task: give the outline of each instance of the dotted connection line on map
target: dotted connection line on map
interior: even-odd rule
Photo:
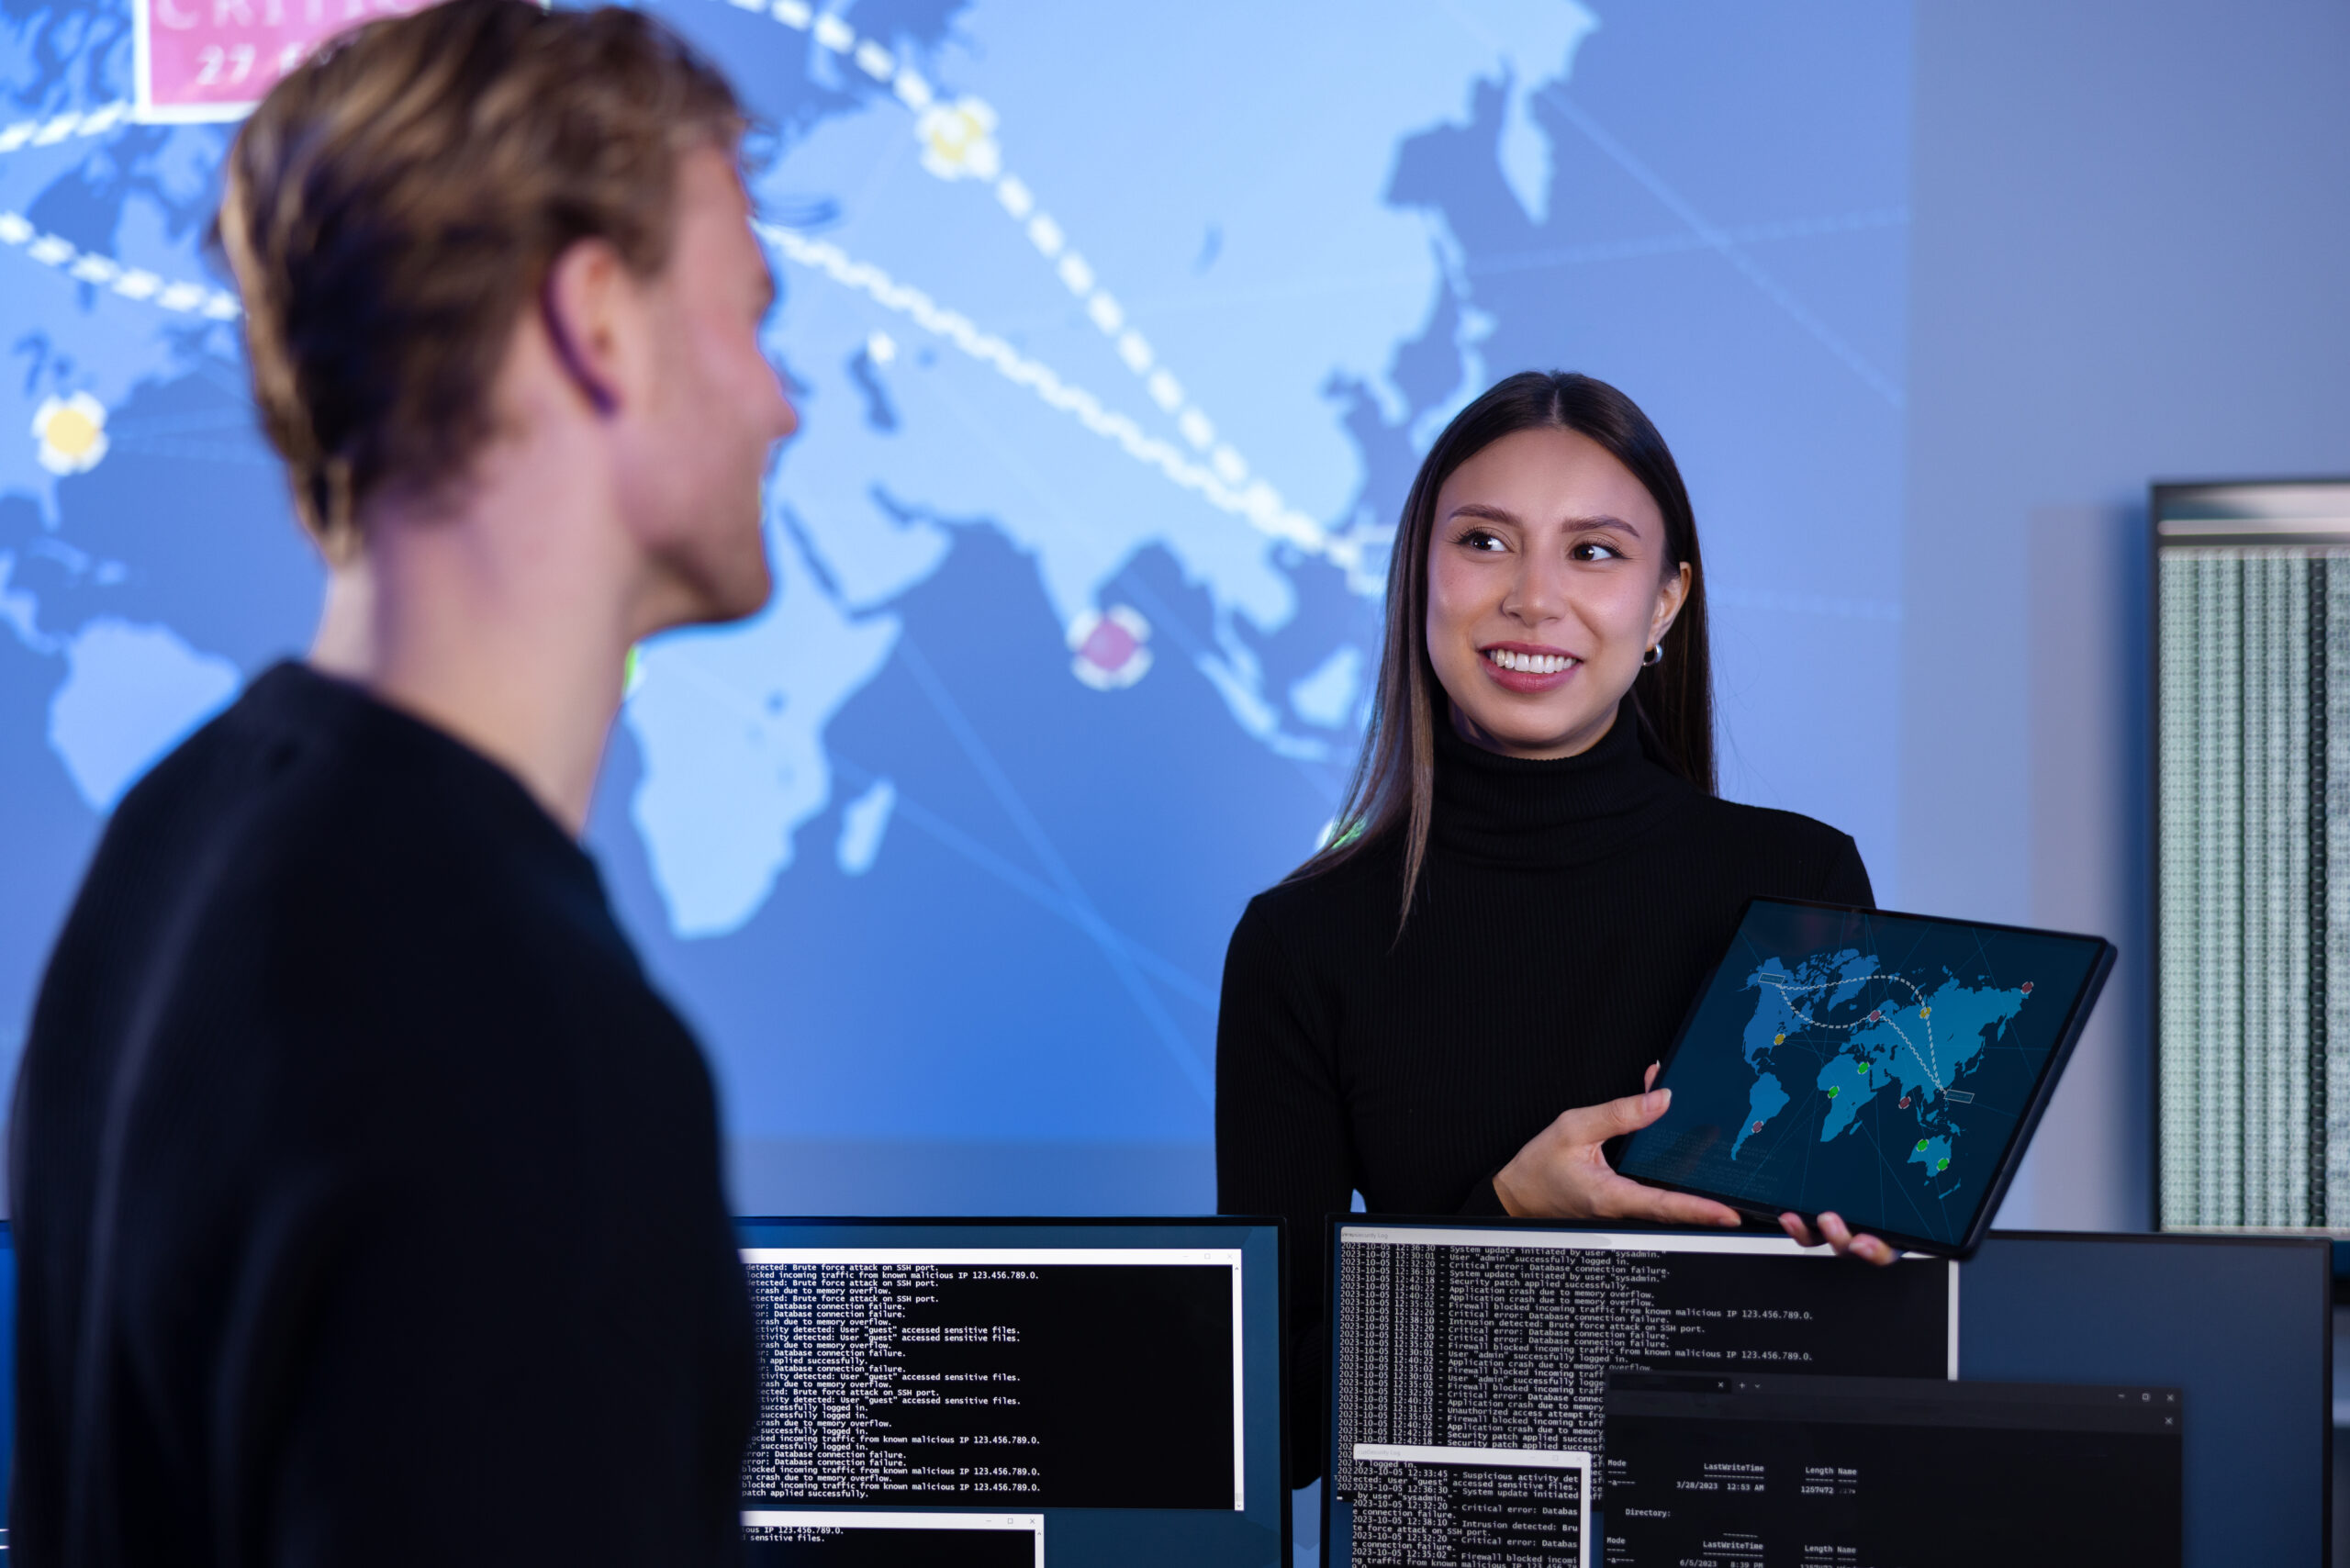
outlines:
[[[1227,442],[1218,441],[1214,422],[1192,403],[1146,338],[1127,322],[1124,307],[1099,282],[1091,267],[1024,181],[1001,168],[1001,153],[992,137],[995,112],[974,98],[944,105],[932,85],[880,42],[860,37],[841,16],[817,12],[807,0],[728,0],[740,9],[765,14],[789,28],[809,33],[816,46],[849,61],[920,118],[916,130],[925,143],[924,165],[945,179],[974,178],[992,188],[1002,210],[1022,226],[1028,240],[1071,294],[1083,302],[1088,319],[1112,342],[1118,356],[1205,465],[1205,473],[1223,492],[1270,498],[1253,503],[1284,519],[1281,528],[1264,530],[1344,566],[1354,565],[1360,550],[1351,542],[1328,542],[1320,525],[1288,508],[1262,478],[1252,481],[1249,464]],[[1178,478],[1186,487],[1201,488],[1188,478]]]
[[[1242,519],[1269,536],[1341,561],[1350,542],[1332,539],[1304,515],[1285,509],[1272,487],[1259,481],[1244,488],[1235,487],[1164,441],[1147,435],[1128,416],[1106,410],[1093,394],[1068,383],[1047,367],[1020,354],[1001,338],[980,331],[965,315],[942,308],[920,290],[896,282],[879,268],[855,260],[828,241],[813,240],[764,222],[757,230],[787,260],[822,273],[947,342],[1035,394],[1051,408],[1074,416],[1086,429],[1116,443],[1127,454],[1225,512]]]
[[[0,129],[0,155],[27,147],[49,147],[76,137],[85,138],[104,134],[128,122],[133,107],[129,102],[118,101],[85,111],[70,111],[47,119],[18,121]]]
[[[236,320],[242,313],[237,298],[224,291],[197,282],[170,282],[145,269],[129,267],[104,256],[82,251],[56,234],[39,232],[22,214],[0,210],[0,244],[23,248],[30,259],[61,271],[77,281],[105,288],[131,300],[151,301],[164,309],[221,321]]]
[[[23,248],[32,260],[59,270],[80,282],[108,289],[129,299],[151,302],[164,309],[226,321],[242,314],[237,299],[224,291],[200,283],[169,281],[145,269],[128,267],[109,258],[81,250],[56,234],[39,232],[22,214],[0,209],[0,244]],[[66,112],[46,119],[17,122],[0,129],[0,154],[105,134],[128,123],[132,106],[119,101],[85,111]]]
[[[1930,1058],[1919,1055],[1916,1046],[1894,1019],[1878,1014],[1847,1025],[1823,1024],[1798,1010],[1787,998],[1795,992],[1826,990],[1854,983],[1846,980],[1803,986],[1784,985],[1765,978],[1762,981],[1779,991],[1793,1015],[1808,1027],[1823,1031],[1850,1033],[1870,1023],[1881,1021],[1892,1028],[1940,1092],[1944,1088],[1938,1070],[1938,1052],[1933,1045],[1930,1020],[1926,1020],[1927,1050]],[[1925,1005],[1924,996],[1918,987],[1898,975],[1878,975],[1869,977],[1902,986],[1911,992],[1914,1002],[1922,1009]]]

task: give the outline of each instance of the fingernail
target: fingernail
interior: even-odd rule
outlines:
[[[1644,1108],[1653,1114],[1661,1114],[1669,1107],[1672,1092],[1668,1089],[1651,1091],[1645,1097]]]

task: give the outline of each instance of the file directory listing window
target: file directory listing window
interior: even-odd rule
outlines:
[[[2182,1560],[2183,1398],[2178,1389],[1869,1378],[1618,1372],[1610,1376],[1606,1402],[1608,1521],[1603,1562],[1613,1568],[1661,1563],[1727,1568],[1862,1568],[1898,1562],[1908,1568],[2068,1568],[2083,1562],[2131,1563],[2132,1568],[2177,1568]]]
[[[1431,1561],[1491,1561],[1589,1568],[1607,1509],[1605,1428],[1607,1377],[1615,1370],[1754,1370],[1943,1380],[1956,1375],[1957,1264],[1914,1256],[1887,1270],[1863,1269],[1779,1237],[1718,1233],[1609,1232],[1511,1224],[1483,1226],[1372,1219],[1337,1225],[1328,1534],[1332,1560],[1374,1568]]]
[[[1136,1540],[1157,1539],[1163,1562],[1225,1561],[1236,1544],[1276,1553],[1280,1543],[1279,1234],[1270,1226],[864,1221],[745,1223],[743,1252],[763,1363],[761,1411],[743,1475],[746,1540],[754,1562],[846,1568],[938,1562],[1074,1565],[1130,1560]]]

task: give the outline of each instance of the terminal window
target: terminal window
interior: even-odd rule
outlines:
[[[1245,1507],[1240,1255],[1238,1249],[781,1248],[744,1251],[762,1359],[762,1405],[743,1481],[746,1503],[980,1509],[1102,1508],[1234,1510]]]
[[[2066,1568],[2091,1562],[2175,1568],[2181,1561],[2183,1410],[2179,1390],[1863,1378],[1616,1373],[1606,1396],[1606,1563],[1696,1568]]]
[[[1346,1505],[1348,1553],[1355,1565],[1481,1561],[1583,1564],[1592,1516],[1606,1506],[1604,1431],[1607,1374],[1616,1369],[1786,1371],[1941,1379],[1955,1374],[1955,1264],[1915,1259],[1887,1270],[1863,1270],[1775,1238],[1378,1225],[1340,1226],[1331,1428],[1331,1494]]]

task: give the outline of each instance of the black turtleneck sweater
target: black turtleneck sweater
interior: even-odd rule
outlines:
[[[1324,1216],[1347,1210],[1356,1191],[1373,1213],[1501,1215],[1491,1177],[1559,1113],[1638,1092],[1753,895],[1871,903],[1867,872],[1850,837],[1801,815],[1721,801],[1669,772],[1644,754],[1628,710],[1589,753],[1551,762],[1504,758],[1460,739],[1439,715],[1432,833],[1411,915],[1397,936],[1403,851],[1400,834],[1321,875],[1279,885],[1252,900],[1229,943],[1219,1019],[1216,1106],[1219,1204],[1225,1213],[1283,1215],[1291,1236],[1292,1480],[1302,1485],[1322,1469],[1326,1272]]]

